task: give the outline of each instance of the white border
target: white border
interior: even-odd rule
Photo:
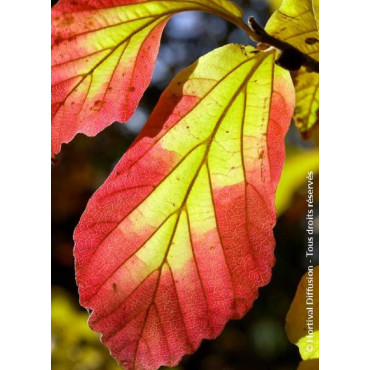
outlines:
[[[26,1],[4,2],[1,7],[2,18],[0,23],[1,45],[0,71],[1,107],[0,113],[1,127],[0,165],[1,173],[0,190],[1,198],[1,267],[0,271],[1,293],[0,310],[2,335],[1,368],[8,369],[35,368],[43,370],[50,367],[50,206],[50,35],[50,2],[32,0]]]
[[[0,24],[2,39],[1,72],[1,144],[0,149],[1,167],[1,261],[0,278],[2,295],[0,309],[2,320],[2,363],[4,368],[10,369],[35,366],[39,369],[47,369],[50,365],[50,154],[50,65],[50,6],[48,2],[30,1],[2,3],[2,19]],[[367,38],[370,12],[366,2],[320,2],[321,19],[320,42],[321,95],[320,122],[320,248],[321,348],[320,369],[364,369],[367,363],[369,323],[368,286],[370,265],[369,220],[369,163],[370,137],[368,133],[370,100],[369,43]]]
[[[369,305],[370,244],[368,234],[370,230],[369,217],[370,180],[369,167],[370,134],[368,129],[370,125],[369,110],[370,104],[369,44],[367,40],[370,10],[367,2],[356,2],[341,1],[333,2],[321,1],[320,8],[321,17],[320,42],[320,188],[320,361],[321,369],[365,369],[368,361]]]

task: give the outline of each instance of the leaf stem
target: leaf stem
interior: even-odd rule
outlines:
[[[241,21],[236,24],[253,40],[259,43],[266,44],[279,50],[283,53],[287,51],[291,54],[293,54],[300,59],[301,65],[306,67],[309,72],[314,72],[319,73],[319,62],[314,59],[308,55],[303,53],[295,47],[288,43],[278,39],[268,34],[262,26],[257,22],[252,15],[248,20],[248,25]]]

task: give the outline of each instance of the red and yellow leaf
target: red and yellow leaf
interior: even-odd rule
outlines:
[[[103,185],[92,197],[75,232],[76,274],[81,304],[93,311],[88,324],[95,330],[102,333],[102,340],[122,366],[128,369],[155,369],[162,365],[175,366],[184,354],[194,352],[204,338],[217,338],[228,320],[240,318],[250,309],[258,294],[258,288],[268,283],[274,261],[274,241],[272,229],[276,221],[274,197],[285,155],[284,139],[293,112],[294,92],[289,72],[275,65],[275,51],[259,52],[250,47],[232,44],[211,52],[177,75],[165,91],[142,132]]]
[[[163,28],[170,17],[177,12],[189,10],[199,10],[213,13],[234,22],[241,21],[243,15],[241,10],[232,2],[225,0],[166,0],[160,1],[146,0],[62,0],[52,8],[52,50],[51,54],[52,64],[52,155],[59,153],[62,143],[70,142],[78,132],[93,136],[115,121],[125,122],[132,116],[151,78]]]

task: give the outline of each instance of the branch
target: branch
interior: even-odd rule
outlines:
[[[319,62],[307,55],[288,43],[280,40],[268,34],[260,24],[251,16],[248,20],[248,26],[243,21],[239,25],[248,35],[251,38],[256,42],[266,44],[275,48],[282,52],[276,63],[281,66],[289,70],[298,70],[301,66],[305,66],[309,72],[314,72],[319,73]]]

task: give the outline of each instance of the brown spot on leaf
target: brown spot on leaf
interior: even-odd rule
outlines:
[[[70,25],[74,23],[75,19],[74,17],[70,16],[66,16],[58,25],[58,27],[65,27]]]
[[[129,89],[129,92],[134,92],[135,91],[135,87],[133,86],[132,85]]]
[[[312,45],[316,43],[319,43],[319,40],[317,38],[313,37],[310,37],[305,39],[305,43],[309,45]]]
[[[101,107],[103,102],[102,100],[96,100],[93,105],[93,106],[89,109],[93,111],[98,111]]]
[[[54,40],[54,42],[53,46],[56,46],[60,44],[63,40],[64,39],[60,37],[56,37]]]
[[[240,50],[241,51],[243,55],[247,56],[247,54],[244,46],[240,45],[239,44]]]
[[[117,292],[117,284],[115,283],[113,283],[112,286],[114,292]]]

